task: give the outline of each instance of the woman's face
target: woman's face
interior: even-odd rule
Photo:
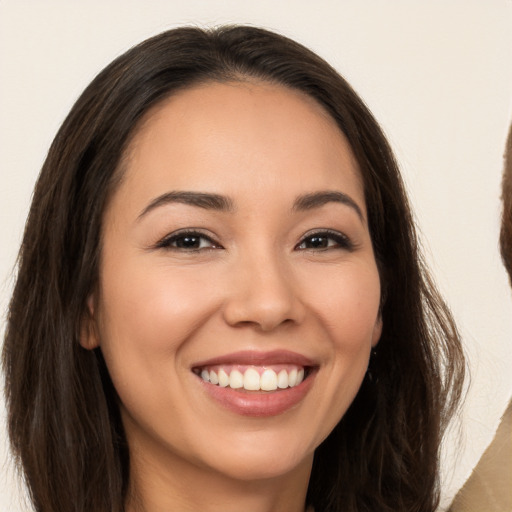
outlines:
[[[124,176],[105,213],[99,287],[89,302],[94,324],[81,341],[86,348],[100,346],[119,397],[122,417],[135,466],[164,470],[199,471],[245,480],[277,477],[300,470],[309,471],[313,452],[336,425],[354,399],[366,371],[370,351],[382,332],[379,315],[380,283],[368,228],[362,181],[350,147],[332,119],[311,98],[279,86],[259,83],[204,84],[177,94],[150,113],[131,142],[124,165]]]

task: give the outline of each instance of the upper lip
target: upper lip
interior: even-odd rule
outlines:
[[[222,355],[206,360],[200,361],[192,365],[195,368],[227,364],[233,364],[259,366],[283,364],[294,364],[298,366],[308,367],[317,365],[313,360],[301,354],[287,350],[276,350],[264,352],[259,351],[245,350]]]

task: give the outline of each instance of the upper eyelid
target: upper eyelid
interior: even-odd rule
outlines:
[[[344,235],[344,233],[343,232],[333,228],[320,227],[318,228],[313,228],[305,232],[303,236],[310,236],[310,235],[326,233],[327,234],[337,234]]]
[[[188,235],[196,235],[204,237],[210,239],[214,240],[214,236],[211,234],[206,232],[201,228],[181,228],[165,235],[162,240],[168,239],[179,236]]]
[[[206,232],[201,228],[183,228],[178,230],[177,230],[170,233],[161,238],[154,246],[156,248],[165,246],[175,239],[187,235],[194,235],[208,240],[213,244],[222,248],[222,244],[218,241],[216,237],[211,234]],[[309,230],[303,234],[295,245],[297,247],[310,237],[317,235],[323,235],[331,238],[336,237],[341,238],[347,242],[347,244],[354,246],[356,245],[348,235],[341,231],[330,228],[316,228]]]
[[[345,238],[347,241],[351,239],[348,235],[341,231],[335,229],[325,228],[316,228],[318,229],[313,229],[306,232],[300,239],[301,242],[311,236],[318,235],[335,236]]]
[[[357,248],[358,244],[353,241],[352,238],[347,235],[343,232],[334,229],[324,228],[317,228],[319,229],[314,229],[307,232],[302,236],[295,246],[296,248],[303,244],[308,238],[315,236],[320,236],[322,235],[328,238],[337,238],[342,239],[345,244],[347,249],[353,250]]]
[[[174,240],[182,236],[190,235],[195,236],[201,237],[210,241],[214,246],[222,247],[220,243],[212,235],[205,233],[201,228],[184,228],[168,234],[155,243],[155,248],[163,247],[167,245]]]

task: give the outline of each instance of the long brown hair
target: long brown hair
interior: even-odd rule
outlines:
[[[375,119],[347,82],[321,58],[299,44],[277,34],[251,27],[237,26],[208,30],[185,28],[171,30],[143,42],[115,60],[94,79],[75,104],[55,138],[38,180],[19,256],[19,273],[10,305],[3,356],[11,444],[37,511],[122,512],[129,474],[129,453],[119,415],[117,399],[100,351],[85,351],[78,342],[86,310],[86,299],[97,284],[103,211],[122,174],[121,158],[144,113],[174,92],[201,82],[240,81],[251,77],[305,92],[325,108],[348,139],[361,170],[372,240],[381,276],[383,332],[369,374],[352,405],[333,432],[316,451],[307,499],[317,512],[340,511],[434,511],[438,500],[438,459],[441,436],[450,412],[460,396],[464,367],[460,341],[451,314],[437,292],[423,264],[408,202],[394,156]]]

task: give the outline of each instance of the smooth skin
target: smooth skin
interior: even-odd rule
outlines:
[[[100,346],[117,392],[130,450],[130,496],[127,512],[207,511],[302,512],[315,448],[324,440],[352,403],[366,372],[371,348],[377,344],[383,326],[379,314],[380,282],[366,218],[364,192],[358,167],[347,141],[330,116],[313,99],[278,85],[248,81],[204,84],[178,93],[148,113],[131,142],[122,166],[123,178],[108,205],[104,217],[99,286],[89,300],[90,324],[83,330],[82,345],[89,350]],[[260,352],[289,350],[309,358],[316,363],[310,389],[299,403],[275,417],[249,417],[225,408],[204,391],[205,384],[191,369],[200,361],[246,350]],[[199,205],[183,198],[182,192],[222,195],[221,201]],[[339,193],[307,205],[297,198],[324,192]]]

